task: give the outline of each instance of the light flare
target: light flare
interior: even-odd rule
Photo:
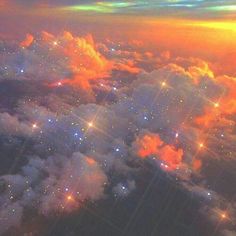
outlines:
[[[94,126],[93,122],[89,122],[88,125],[88,127],[92,128]]]
[[[162,87],[166,87],[167,85],[165,81],[164,80],[161,84]]]
[[[217,108],[219,107],[219,103],[217,101],[215,104],[214,102],[214,107]]]
[[[32,123],[32,128],[35,129],[39,128],[38,127],[38,126],[35,122],[33,125]]]
[[[204,148],[204,143],[200,142],[202,143],[198,143],[200,144],[198,145],[200,149]]]
[[[66,200],[69,202],[73,202],[74,200],[74,199],[73,195],[69,194],[71,195],[67,195]]]

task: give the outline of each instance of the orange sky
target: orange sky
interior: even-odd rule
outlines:
[[[28,10],[2,7],[0,20],[5,23],[0,26],[0,36],[5,37],[9,35],[15,39],[17,35],[21,41],[27,33],[34,34],[43,31],[55,33],[60,33],[63,31],[69,31],[76,35],[91,33],[97,42],[106,38],[116,41],[121,41],[125,42],[134,40],[141,41],[144,49],[151,51],[170,51],[172,55],[184,57],[198,57],[208,61],[212,62],[212,68],[218,73],[225,73],[229,75],[235,75],[234,69],[236,65],[236,40],[232,40],[236,37],[236,21],[222,20],[224,19],[216,20],[199,20],[174,18],[170,19],[162,17],[152,17],[135,15],[106,14],[76,13],[72,12],[69,14],[58,9],[38,8],[26,9]],[[0,1],[3,7],[4,1]]]

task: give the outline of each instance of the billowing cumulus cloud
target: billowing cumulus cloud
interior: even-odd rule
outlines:
[[[28,209],[36,211],[38,215],[49,217],[55,213],[63,215],[79,210],[86,203],[108,198],[124,199],[139,188],[137,177],[142,170],[143,164],[147,163],[160,173],[165,173],[171,179],[177,181],[182,188],[201,202],[201,212],[205,217],[214,212],[213,222],[218,221],[223,211],[229,208],[227,200],[234,196],[235,190],[230,191],[226,194],[220,189],[224,187],[224,182],[219,183],[218,190],[213,183],[217,177],[218,167],[216,163],[227,166],[227,171],[233,172],[235,164],[235,113],[234,104],[235,78],[227,76],[216,76],[205,61],[194,58],[174,58],[167,52],[157,55],[138,49],[138,42],[134,49],[126,45],[120,45],[118,49],[113,47],[111,42],[105,43],[95,43],[91,36],[77,37],[68,32],[58,36],[45,32],[39,37],[29,36],[19,44],[7,43],[1,57],[2,62],[0,83],[4,89],[0,94],[4,94],[5,90],[9,91],[9,100],[1,104],[0,119],[0,135],[8,141],[8,145],[17,145],[17,141],[24,144],[20,153],[22,163],[16,155],[14,164],[18,167],[13,171],[4,170],[0,180],[0,222],[1,234],[24,223],[24,217]],[[225,227],[223,232],[228,233],[235,230],[235,226],[228,220],[229,228]],[[231,210],[227,213],[234,219],[235,207],[230,201]],[[209,116],[214,121],[206,125]]]
[[[138,137],[133,145],[136,150],[136,155],[137,155],[142,158],[146,158],[152,155],[158,158],[166,164],[161,163],[163,164],[161,165],[166,167],[164,168],[171,170],[176,169],[180,166],[182,161],[183,151],[182,149],[177,149],[173,146],[169,145],[165,145],[158,135],[157,135],[150,133],[143,133],[145,134],[140,136],[142,137]]]

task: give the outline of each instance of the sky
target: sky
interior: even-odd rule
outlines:
[[[3,0],[1,4],[3,8],[4,7],[16,7],[28,9],[35,8],[47,7],[54,8],[60,8],[66,11],[89,11],[103,13],[114,13],[147,15],[160,16],[172,15],[190,17],[197,17],[212,18],[210,17],[219,18],[232,17],[236,13],[234,13],[236,6],[234,0],[228,0],[224,1],[218,0],[214,1],[210,0],[169,0],[165,1],[161,0],[155,1],[151,0],[147,1],[93,1],[95,0],[87,1],[74,0],[68,1],[64,0],[54,1],[46,1],[34,0],[30,1],[22,0],[13,0],[7,1]]]
[[[196,236],[236,236],[236,231],[236,77],[236,1],[208,0],[133,1],[31,0],[0,0],[0,215],[0,235],[97,236],[141,236],[145,235]]]
[[[168,50],[175,50],[194,55],[203,57],[209,59],[226,57],[230,54],[235,53],[236,49],[235,42],[231,39],[236,35],[235,6],[234,1],[213,1],[209,0],[175,1],[89,1],[35,1],[13,0],[8,1],[2,0],[0,6],[1,16],[4,22],[1,26],[1,32],[4,32],[3,37],[11,36],[24,38],[27,33],[36,33],[40,30],[46,30],[55,33],[60,33],[64,30],[70,30],[82,35],[92,31],[94,37],[102,38],[109,37],[117,38],[123,40],[135,38],[140,39],[148,45],[156,47],[157,43]],[[211,53],[204,52],[206,46]],[[113,26],[118,29],[113,33]],[[10,14],[12,20],[8,20]],[[171,37],[171,41],[165,39]]]

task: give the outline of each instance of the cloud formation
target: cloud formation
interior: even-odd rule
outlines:
[[[214,221],[218,220],[217,214],[230,206],[230,218],[234,220],[235,206],[228,200],[235,194],[235,190],[227,196],[219,189],[210,188],[212,181],[208,171],[213,171],[212,176],[217,179],[217,174],[212,167],[218,162],[222,165],[226,165],[230,158],[232,166],[227,166],[227,171],[233,171],[235,164],[235,129],[235,113],[234,104],[235,78],[227,76],[216,76],[205,61],[192,58],[172,58],[168,51],[156,56],[141,50],[128,49],[121,45],[118,50],[110,45],[96,44],[91,37],[76,37],[67,32],[57,37],[44,31],[39,38],[28,35],[22,43],[17,44],[10,43],[4,47],[9,53],[3,52],[0,59],[6,64],[1,70],[1,83],[10,93],[11,104],[2,104],[0,116],[0,134],[14,146],[21,140],[24,144],[21,154],[27,161],[17,164],[17,169],[12,173],[5,169],[0,181],[0,223],[1,233],[18,226],[23,222],[27,209],[34,209],[38,214],[47,217],[55,213],[64,214],[78,210],[88,201],[95,201],[109,197],[124,198],[137,189],[136,175],[142,168],[142,163],[150,163],[158,172],[166,172],[170,178],[177,179],[181,187],[202,201],[202,210],[205,215],[216,212]],[[236,227],[229,220],[230,231]],[[209,116],[213,121],[206,125]],[[130,60],[134,63],[129,65],[126,60]],[[112,174],[120,177],[112,179]],[[20,83],[24,86],[12,86]]]

